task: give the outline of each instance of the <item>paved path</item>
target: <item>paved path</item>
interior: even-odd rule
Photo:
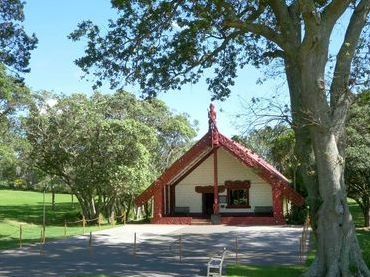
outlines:
[[[224,247],[232,252],[226,259],[226,263],[235,263],[235,244],[237,236],[239,247],[239,262],[253,264],[282,264],[289,265],[298,263],[299,238],[302,228],[281,227],[277,226],[271,227],[263,226],[245,227],[214,225],[195,226],[173,225],[128,225],[93,233],[93,247],[88,249],[88,236],[83,236],[47,243],[44,250],[44,255],[40,255],[40,249],[38,245],[24,248],[20,250],[9,250],[0,252],[0,276],[9,276],[13,277],[22,276],[70,276],[93,273],[103,273],[118,276],[182,276],[206,276],[206,265],[210,254],[221,251]],[[133,254],[133,239],[136,231],[138,240],[136,257]],[[179,258],[179,242],[180,234],[183,248],[181,264]]]

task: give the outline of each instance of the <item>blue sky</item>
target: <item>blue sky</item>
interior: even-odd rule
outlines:
[[[59,93],[70,94],[75,92],[92,93],[91,85],[88,81],[80,79],[81,73],[78,67],[74,65],[73,61],[82,55],[84,50],[84,44],[73,42],[66,38],[68,34],[73,31],[79,22],[85,19],[90,19],[97,24],[104,26],[108,19],[116,16],[116,11],[111,8],[110,0],[80,0],[76,1],[70,0],[60,1],[28,0],[25,6],[25,28],[30,33],[35,32],[39,40],[38,48],[32,52],[31,65],[31,72],[25,76],[26,83],[35,91],[40,90],[47,90]],[[274,91],[279,84],[275,81],[266,82],[262,85],[256,85],[257,79],[263,76],[262,72],[250,67],[245,67],[240,73],[232,90],[232,96],[224,102],[215,101],[218,112],[218,126],[221,132],[228,136],[241,133],[242,129],[237,122],[235,115],[244,111],[240,100],[242,98],[247,100],[254,96],[265,96]],[[211,96],[207,89],[207,85],[204,80],[195,85],[184,86],[181,91],[172,91],[159,96],[174,112],[185,112],[189,114],[192,120],[199,120],[199,136],[203,135],[207,130],[208,126],[207,111]],[[127,91],[140,95],[140,91],[132,87],[127,87]],[[111,92],[105,85],[100,91],[104,92]]]

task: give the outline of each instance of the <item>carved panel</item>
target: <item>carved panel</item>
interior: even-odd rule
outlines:
[[[242,180],[238,180],[232,181],[229,180],[225,181],[225,187],[228,189],[249,189],[251,185],[249,180],[245,180],[241,181]]]
[[[208,186],[197,186],[195,187],[195,191],[198,193],[213,193],[214,191],[214,186],[210,185]],[[222,193],[225,191],[225,186],[221,186],[223,185],[219,186],[218,185],[218,190],[221,194]]]

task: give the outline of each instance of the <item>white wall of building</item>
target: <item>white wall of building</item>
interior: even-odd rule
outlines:
[[[242,164],[238,159],[234,157],[224,149],[220,148],[218,151],[218,177],[219,185],[224,185],[225,181],[229,180],[233,181],[238,180],[248,180],[252,183],[249,191],[250,209],[232,209],[220,208],[220,212],[253,212],[255,206],[272,206],[272,190],[271,186],[249,168]],[[202,194],[195,192],[195,186],[206,186],[213,185],[213,155],[212,155],[207,159],[177,185],[175,190],[176,194],[176,207],[189,207],[191,213],[202,213]],[[227,190],[219,195],[227,195]]]

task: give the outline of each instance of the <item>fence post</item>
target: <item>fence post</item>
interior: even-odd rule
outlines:
[[[84,215],[82,220],[83,230],[83,234],[85,234],[85,226],[86,224],[85,217]]]
[[[301,264],[303,260],[302,257],[302,237],[301,237],[297,240],[299,240],[299,261]]]
[[[111,215],[111,224],[113,228],[115,224],[115,212],[113,211]]]
[[[90,256],[92,253],[92,242],[93,238],[92,235],[92,231],[90,231],[89,238],[88,247]]]
[[[43,235],[43,239],[42,240],[44,245],[46,241],[46,228],[47,227],[43,226],[43,233],[42,231]]]
[[[134,241],[133,250],[133,254],[136,258],[136,231],[134,234]]]
[[[43,229],[41,229],[40,234],[40,255],[43,255]]]
[[[179,258],[181,264],[182,262],[182,235],[180,235],[179,238]]]
[[[19,248],[22,248],[22,224],[20,224],[19,227]]]
[[[68,237],[67,236],[67,222],[65,218],[64,231],[64,238]]]
[[[238,238],[236,235],[235,242],[235,261],[237,265],[238,263]]]

